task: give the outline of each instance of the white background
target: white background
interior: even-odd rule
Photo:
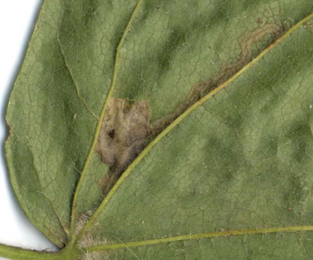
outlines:
[[[0,243],[39,250],[43,250],[48,249],[55,250],[55,248],[28,220],[23,213],[18,204],[9,183],[7,170],[5,165],[4,154],[4,144],[7,134],[4,117],[6,108],[7,100],[25,53],[36,19],[40,7],[43,1],[41,0],[1,0],[0,3],[0,116],[0,140],[1,146],[0,153]]]

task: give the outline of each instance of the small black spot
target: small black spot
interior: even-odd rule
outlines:
[[[108,134],[110,138],[114,139],[115,135],[115,130],[113,130],[115,129],[111,130]]]

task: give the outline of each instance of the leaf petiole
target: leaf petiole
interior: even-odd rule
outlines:
[[[68,259],[66,260],[75,259],[80,259],[80,258],[83,253],[82,251],[74,248],[65,248],[57,252],[43,252],[15,247],[2,244],[0,244],[0,255],[3,257],[9,258],[12,260],[53,260]]]

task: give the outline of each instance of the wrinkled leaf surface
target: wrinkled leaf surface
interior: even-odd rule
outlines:
[[[311,193],[313,181],[313,142],[312,138],[313,118],[313,76],[312,72],[313,38],[312,2],[307,0],[247,1],[194,0],[170,1],[149,0],[135,1],[45,0],[22,67],[9,100],[7,118],[12,133],[6,144],[7,161],[14,190],[23,209],[30,220],[53,242],[61,248],[70,243],[88,252],[84,259],[309,259],[313,255],[312,238],[313,198]],[[112,172],[112,166],[102,160],[97,148],[103,117],[110,108],[109,102],[118,99],[133,104],[147,101],[151,134],[147,139],[145,149],[127,164],[121,177],[108,193],[103,192],[103,183]]]

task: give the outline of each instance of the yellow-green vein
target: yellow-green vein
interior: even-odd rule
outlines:
[[[161,139],[165,136],[183,120],[187,116],[194,110],[200,106],[205,102],[240,76],[246,71],[254,65],[263,57],[274,47],[309,20],[313,18],[313,13],[312,13],[300,21],[287,31],[274,42],[265,49],[256,57],[230,78],[224,82],[219,86],[205,96],[195,103],[183,113],[175,120],[162,132],[149,144],[125,171],[120,178],[107,195],[101,204],[95,212],[90,219],[82,229],[78,235],[78,238],[80,238],[96,220],[100,213],[103,209],[124,180],[128,177],[131,172],[136,166]]]
[[[116,244],[112,244],[95,246],[85,248],[90,252],[97,251],[112,250],[128,248],[161,244],[179,241],[188,240],[209,238],[228,237],[230,236],[247,235],[279,233],[301,232],[308,231],[313,231],[313,226],[293,226],[289,227],[266,228],[260,229],[234,230],[217,232],[203,233],[185,235],[165,238],[149,240],[131,242]]]
[[[112,79],[109,91],[106,96],[105,102],[100,115],[100,119],[97,126],[92,144],[87,158],[82,172],[81,177],[76,188],[73,200],[72,210],[71,225],[71,231],[70,235],[74,243],[75,238],[74,236],[75,224],[77,217],[76,213],[77,201],[78,195],[83,183],[86,173],[91,161],[93,151],[94,151],[95,147],[101,127],[102,119],[105,113],[106,109],[108,105],[108,101],[111,97],[114,90],[116,84],[119,66],[120,54],[121,49],[127,34],[129,31],[131,25],[139,10],[143,0],[138,0],[136,5],[130,18],[123,33],[116,50],[115,60]]]
[[[83,104],[89,113],[98,120],[99,120],[98,116],[96,115],[88,105],[85,100],[81,95],[80,90],[75,80],[74,81],[74,77],[65,57],[64,51],[63,51],[61,43],[60,45],[60,40],[58,35],[57,41],[58,39],[58,44],[64,61],[65,67],[67,70],[70,76],[71,80],[72,81],[75,88],[76,94],[78,98]]]

